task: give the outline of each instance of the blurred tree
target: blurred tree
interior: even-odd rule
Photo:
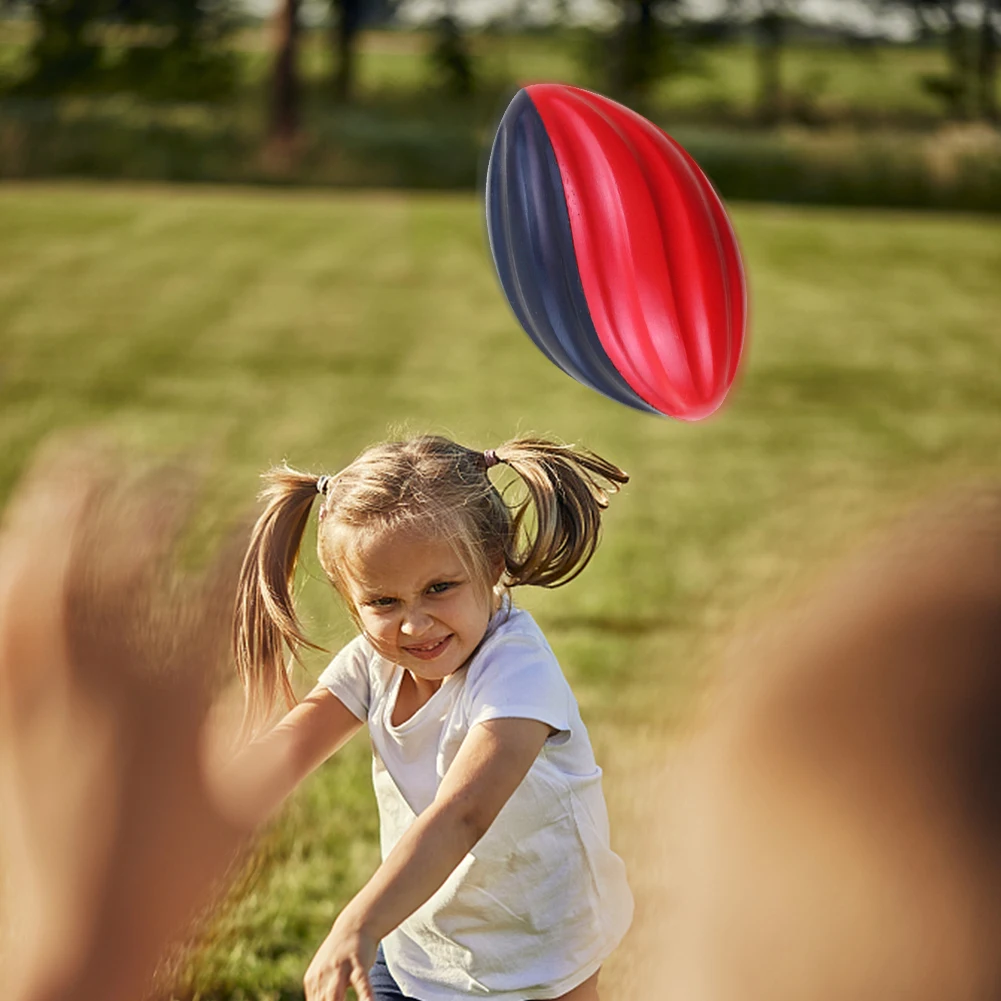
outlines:
[[[432,25],[432,43],[429,58],[440,88],[450,96],[460,98],[468,97],[475,88],[475,78],[472,66],[472,55],[467,37],[463,32],[454,11],[449,10]]]
[[[727,0],[727,9],[731,18],[752,26],[756,43],[757,55],[757,75],[756,114],[761,124],[772,125],[778,123],[784,116],[786,101],[782,78],[782,54],[787,39],[788,29],[794,18],[794,0]]]
[[[981,0],[981,21],[980,25],[977,66],[977,102],[979,111],[982,117],[989,121],[997,122],[1001,119],[998,102],[998,57],[1001,14],[1001,0]]]
[[[343,102],[350,100],[354,90],[357,39],[364,20],[366,4],[371,0],[332,0],[331,11],[332,46],[334,53],[333,90],[337,99]]]
[[[684,14],[684,0],[617,0],[617,24],[608,34],[590,34],[581,54],[587,72],[597,77],[597,85],[616,98],[642,109],[649,102],[652,90],[657,81],[684,68],[687,62]]]
[[[332,85],[334,94],[339,101],[345,102],[351,99],[355,91],[357,43],[363,28],[389,24],[395,17],[400,0],[330,0],[330,40],[333,57]]]
[[[948,115],[957,118],[968,118],[975,110],[987,117],[996,115],[997,0],[874,0],[878,9],[896,9],[910,15],[919,37],[926,41],[939,40],[943,47],[947,62],[946,73],[927,74],[922,77],[922,86],[930,93],[942,101]]]
[[[961,17],[961,0],[936,0],[935,4],[944,16],[947,26],[944,36],[950,68],[949,73],[943,76],[929,75],[925,80],[926,87],[934,93],[938,93],[946,102],[952,115],[959,118],[967,118],[969,111],[969,100],[974,66],[973,37]]]
[[[111,0],[31,0],[30,7],[37,30],[28,52],[26,77],[16,85],[18,90],[39,94],[55,94],[93,85],[101,70],[102,48],[93,35],[92,28],[96,21],[109,13]]]
[[[224,47],[225,38],[235,25],[234,0],[116,0],[113,17],[130,25],[152,26],[159,30],[152,40],[129,44],[114,68],[114,83],[121,88],[153,97],[199,100],[221,97],[231,91],[236,75],[235,54]]]
[[[909,8],[916,23],[919,38],[923,41],[931,41],[935,38],[936,32],[930,20],[930,12],[933,5],[925,0],[878,0],[877,7],[891,7],[896,6]]]
[[[235,71],[234,56],[219,43],[234,23],[231,0],[30,0],[29,4],[37,29],[28,56],[28,70],[18,89],[29,93],[56,94],[79,90],[122,90],[156,98],[202,99],[220,96],[231,88]],[[101,30],[112,24],[154,29],[143,33],[136,32],[114,47],[108,45]]]
[[[280,154],[289,153],[299,135],[301,116],[300,110],[301,90],[298,71],[299,19],[300,0],[281,0],[274,22],[275,48],[270,90],[270,107],[268,137],[273,150]]]

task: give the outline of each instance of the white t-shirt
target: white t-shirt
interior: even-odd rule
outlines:
[[[424,1001],[451,1001],[488,995],[503,1001],[528,1001],[556,998],[590,977],[618,944],[631,924],[633,904],[621,859],[610,849],[608,818],[601,787],[601,776],[575,699],[543,634],[527,612],[508,606],[492,617],[484,640],[466,668],[448,677],[425,705],[398,727],[390,721],[404,670],[380,656],[362,635],[342,649],[318,679],[369,727],[373,750],[373,780],[379,808],[381,848],[384,859],[416,818],[432,801],[467,732],[476,724],[499,718],[527,718],[544,722],[558,732],[549,738],[526,776],[483,837],[447,879],[441,888],[382,942],[387,965],[405,995]]]

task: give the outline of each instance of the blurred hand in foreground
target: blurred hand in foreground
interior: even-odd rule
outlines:
[[[209,792],[205,776],[210,704],[228,660],[228,640],[237,565],[235,548],[198,576],[180,571],[176,558],[184,504],[177,477],[136,477],[89,451],[41,460],[11,500],[0,534],[0,843],[4,873],[3,912],[10,929],[3,951],[5,995],[19,1001],[134,1001],[143,996],[162,952],[211,898],[248,832],[226,817]]]
[[[994,1001],[1001,985],[1001,489],[977,489],[921,509],[831,577],[809,603],[763,630],[758,643],[739,646],[734,667],[678,765],[670,809],[677,837],[662,848],[672,872],[671,923],[663,927],[661,998],[694,1001]]]

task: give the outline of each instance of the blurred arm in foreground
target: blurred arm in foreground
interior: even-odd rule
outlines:
[[[247,837],[247,824],[228,816],[209,789],[206,777],[209,709],[229,660],[228,643],[237,563],[226,554],[201,575],[181,572],[175,559],[184,504],[174,481],[132,477],[89,453],[40,462],[9,505],[0,536],[0,859],[5,879],[0,907],[11,931],[3,950],[5,996],[19,1001],[134,1001],[144,995],[161,953],[220,888],[220,879]]]
[[[888,538],[870,547],[831,580],[803,610],[777,623],[753,649],[748,647],[678,767],[679,797],[671,805],[677,839],[667,849],[675,885],[664,942],[662,997],[680,1001],[988,1001],[1001,991],[1001,491],[986,490],[930,507],[909,518]]]

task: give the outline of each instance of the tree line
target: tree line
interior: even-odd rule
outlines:
[[[219,100],[233,90],[237,74],[236,53],[226,43],[241,19],[234,0],[27,0],[35,30],[23,75],[13,86],[21,93],[55,95],[86,89],[99,80],[102,87],[179,100]],[[795,35],[806,27],[801,0],[729,0],[714,20],[696,20],[685,0],[609,0],[616,14],[610,27],[592,30],[592,65],[599,68],[604,92],[641,106],[663,75],[682,71],[691,54],[739,36],[753,42],[756,55],[756,113],[762,125],[781,121],[788,100],[783,81],[783,56]],[[1001,0],[857,0],[879,18],[895,14],[917,40],[942,48],[947,70],[925,77],[923,84],[953,117],[999,121],[997,81],[1001,28]],[[268,129],[275,143],[292,143],[302,127],[300,54],[303,31],[302,0],[278,0],[272,35],[268,92]],[[333,68],[329,84],[330,100],[345,103],[355,98],[359,36],[366,26],[393,22],[399,0],[329,0],[327,19]],[[475,59],[456,10],[456,0],[449,0],[444,13],[430,25],[434,57],[456,97],[470,95],[476,84]],[[556,0],[554,29],[573,21],[573,0]],[[127,45],[116,42],[113,32],[94,28],[118,28],[127,34]],[[109,64],[104,50],[117,44],[121,53]]]

